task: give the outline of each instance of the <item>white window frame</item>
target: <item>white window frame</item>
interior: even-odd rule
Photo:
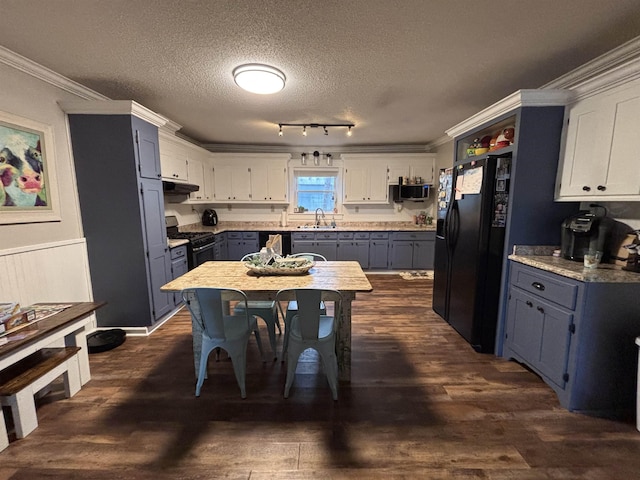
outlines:
[[[307,216],[315,217],[315,212],[309,211],[302,213],[295,213],[294,210],[298,206],[297,191],[297,178],[303,176],[335,176],[335,212],[324,212],[328,215],[333,215],[337,218],[342,218],[342,168],[337,166],[331,167],[303,166],[290,167],[291,176],[290,180],[291,202],[289,206],[289,213],[304,218]]]

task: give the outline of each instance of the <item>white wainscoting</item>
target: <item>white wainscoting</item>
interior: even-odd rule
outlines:
[[[23,247],[6,250],[0,250],[0,269],[2,280],[2,288],[0,294],[0,302],[18,302],[23,306],[41,302],[70,302],[93,301],[86,243],[85,238]]]

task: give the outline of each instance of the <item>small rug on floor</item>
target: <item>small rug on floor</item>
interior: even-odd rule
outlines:
[[[421,279],[434,279],[434,272],[431,270],[415,270],[413,271],[409,271],[399,272],[399,274],[402,278],[406,280]]]

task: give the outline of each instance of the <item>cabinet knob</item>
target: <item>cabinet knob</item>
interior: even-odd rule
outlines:
[[[526,305],[530,307],[534,306],[533,305],[531,301],[526,301]]]
[[[582,190],[587,192],[591,190],[592,189],[588,186],[584,186],[583,185]]]
[[[606,186],[600,185],[598,185],[597,188],[598,191],[604,191],[606,190]]]
[[[543,291],[545,290],[545,286],[539,282],[534,282],[533,281],[532,286],[538,290]]]
[[[540,306],[538,306],[537,309],[539,312],[544,313],[544,308]]]

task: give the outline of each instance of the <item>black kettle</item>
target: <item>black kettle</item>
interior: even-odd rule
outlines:
[[[202,224],[205,226],[216,226],[218,222],[218,218],[217,213],[213,210],[209,209],[205,209],[202,216]]]

